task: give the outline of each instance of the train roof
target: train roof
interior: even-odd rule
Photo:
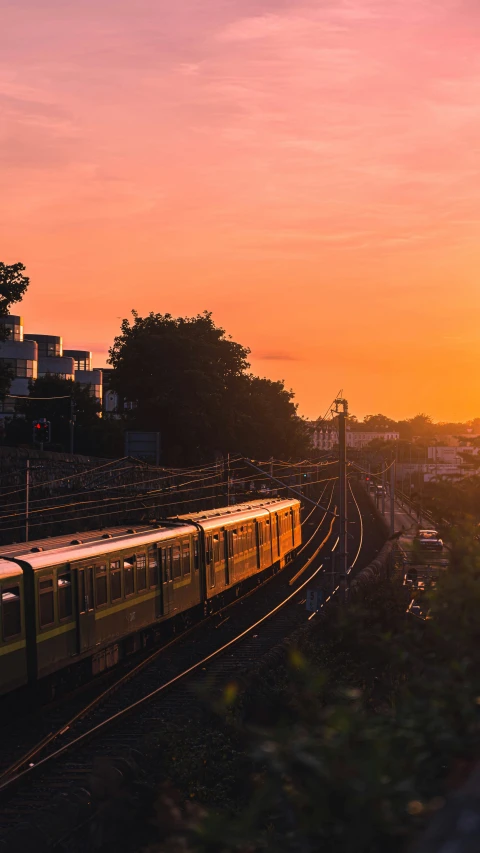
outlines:
[[[4,560],[0,559],[0,581],[8,580],[11,578],[15,578],[22,575],[22,571],[21,567],[11,562]]]
[[[258,500],[236,505],[203,511],[192,514],[178,516],[179,520],[190,520],[199,524],[206,530],[209,530],[219,526],[233,525],[256,518],[266,518],[273,512],[277,512],[284,509],[288,509],[300,503],[298,499],[281,499]]]
[[[165,540],[173,539],[179,536],[197,532],[193,525],[185,525],[163,526],[151,525],[141,530],[129,528],[115,533],[110,533],[106,531],[97,531],[97,537],[90,537],[88,541],[72,540],[69,536],[69,543],[62,546],[48,547],[48,540],[42,540],[45,545],[32,546],[45,549],[34,553],[31,548],[18,552],[13,556],[17,559],[29,564],[35,571],[52,566],[78,562],[90,559],[94,559],[128,548],[134,549],[139,547],[146,546]]]
[[[195,524],[199,524],[206,530],[227,524],[234,524],[261,516],[267,517],[271,512],[289,508],[299,503],[297,499],[258,500],[234,506],[208,510],[172,519],[173,524],[152,523],[148,525],[140,525],[134,528],[125,526],[113,528],[106,528],[37,540],[27,543],[13,544],[0,548],[0,563],[13,564],[4,558],[20,560],[31,566],[34,570],[92,559],[123,549],[140,547],[194,533],[198,530]]]

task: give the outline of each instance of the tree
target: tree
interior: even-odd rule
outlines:
[[[397,422],[383,414],[377,414],[373,415],[366,415],[360,427],[368,431],[377,432],[382,432],[395,430],[397,426]]]
[[[0,261],[0,316],[4,316],[8,315],[11,304],[21,301],[29,285],[29,278],[23,274],[25,267],[20,261],[9,266]]]
[[[287,391],[282,382],[251,376],[244,376],[230,389],[231,395],[227,410],[230,416],[230,423],[226,424],[226,434],[229,445],[223,449],[237,451],[243,455],[266,459],[272,456],[295,458],[308,454],[309,442],[306,424],[297,416],[292,391]]]
[[[7,265],[0,261],[0,316],[4,316],[8,315],[10,305],[21,300],[29,284],[29,278],[23,275],[25,267],[21,262],[11,265]],[[3,402],[9,391],[11,383],[15,376],[14,371],[0,359],[0,401]],[[0,342],[8,340],[9,332],[0,324]]]
[[[136,408],[127,416],[131,425],[137,428],[161,432],[163,459],[171,464],[184,464],[211,459],[215,452],[246,451],[247,446],[251,455],[262,455],[266,436],[274,436],[277,455],[287,456],[298,443],[294,437],[297,421],[291,393],[284,390],[283,383],[273,383],[247,375],[249,349],[230,339],[222,328],[216,326],[209,311],[190,318],[151,313],[143,318],[133,311],[133,323],[125,319],[110,351],[110,362],[113,366],[112,386],[123,398],[136,403]]]

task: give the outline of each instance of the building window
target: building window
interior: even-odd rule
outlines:
[[[35,378],[35,363],[31,360],[8,358],[1,358],[0,361],[7,367],[11,368],[16,378]]]
[[[5,334],[5,340],[10,341],[23,341],[23,326],[10,322],[6,322],[1,324],[3,330]]]

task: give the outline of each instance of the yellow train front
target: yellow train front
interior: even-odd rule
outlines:
[[[68,673],[83,678],[112,666],[126,654],[146,643],[174,620],[183,620],[194,613],[215,610],[236,593],[247,579],[284,565],[301,543],[300,504],[298,500],[258,500],[245,505],[220,508],[134,529],[122,527],[54,538],[0,549],[1,612],[0,617],[0,694],[6,694],[25,684],[34,684],[43,679],[54,681]]]

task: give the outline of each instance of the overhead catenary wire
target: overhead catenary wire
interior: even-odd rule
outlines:
[[[104,497],[100,500],[90,500],[57,504],[47,507],[38,507],[31,510],[30,515],[53,512],[63,509],[72,509],[76,507],[97,504],[102,508],[109,500],[111,506],[149,500],[163,496],[173,499],[164,503],[184,503],[189,501],[178,501],[177,496],[188,492],[203,491],[218,487],[223,489],[224,485],[223,480],[207,485],[198,485],[191,488],[171,488],[167,490],[161,489],[143,492],[130,497],[114,496],[110,498]],[[23,509],[16,512],[0,515],[0,522],[12,518],[24,516]],[[311,481],[309,485],[332,481],[338,479],[337,477],[329,478]],[[243,477],[242,482],[255,482],[256,474],[249,477]],[[286,484],[276,490],[280,491],[293,489]],[[317,506],[316,503],[307,498],[307,500]],[[57,520],[63,522],[63,517]],[[189,485],[184,483],[179,486]],[[89,509],[95,509],[91,505]]]
[[[100,512],[97,510],[86,515],[77,515],[67,518],[62,518],[56,519],[56,523],[67,524],[71,522],[83,522],[93,518],[100,518],[142,510],[150,510],[155,507],[145,505],[144,501],[152,501],[158,497],[157,491],[152,493],[142,494],[131,498],[118,500],[116,503],[122,503],[122,508],[117,510],[113,508],[116,504],[111,504],[106,512]],[[189,498],[167,502],[167,506],[171,503],[178,505],[196,503],[200,501],[205,501],[207,496],[203,495],[196,498]],[[23,528],[23,524],[0,528],[5,532],[21,529]],[[30,527],[34,527],[41,526],[46,523],[44,518],[36,522],[31,522]],[[125,503],[139,503],[143,506],[125,509]],[[313,503],[315,508],[326,509],[319,504],[307,499],[308,502]],[[10,517],[22,517],[23,513],[17,513]],[[103,500],[100,508],[104,506],[105,502]],[[284,486],[284,490],[292,487]],[[329,513],[336,517],[337,513]],[[157,505],[157,510],[162,508]],[[329,478],[335,480],[338,478]],[[69,508],[68,504],[65,508]]]

